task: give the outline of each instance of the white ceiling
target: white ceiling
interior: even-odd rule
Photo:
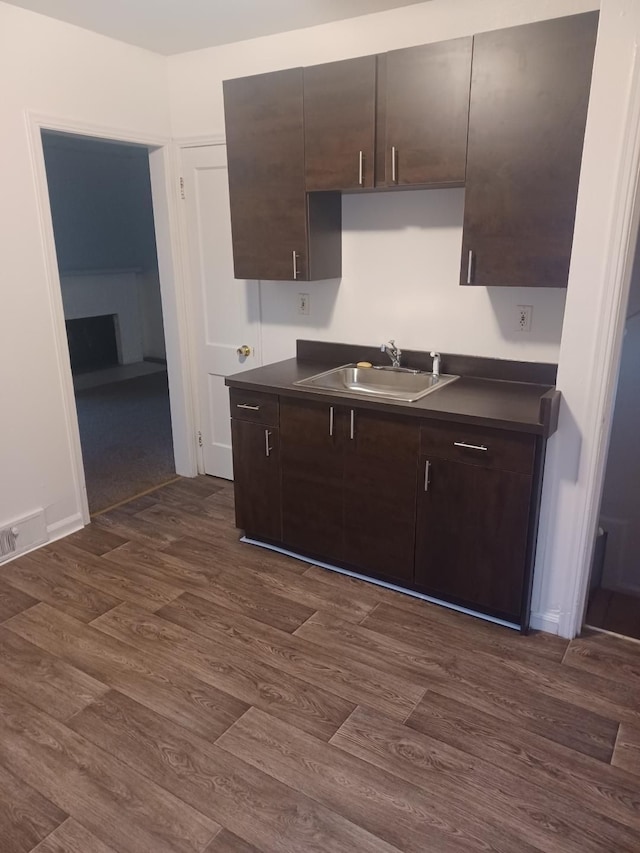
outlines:
[[[166,55],[283,32],[415,4],[426,0],[4,0],[12,5],[27,9]]]

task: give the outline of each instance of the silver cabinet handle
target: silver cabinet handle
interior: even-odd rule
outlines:
[[[334,433],[334,408],[335,407],[331,406],[329,412],[329,436],[332,437]]]
[[[352,408],[350,411],[350,439],[354,441],[355,435],[355,412]]]
[[[463,442],[454,442],[453,444],[454,446],[466,449],[481,451],[485,452],[488,451],[488,447],[481,445],[474,445]]]
[[[274,449],[270,445],[270,440],[271,432],[267,429],[265,429],[265,453],[266,457],[270,457],[271,451]]]
[[[391,179],[393,183],[397,183],[397,150],[395,146],[391,146]]]
[[[361,187],[364,185],[364,153],[361,149],[359,152],[359,163],[358,182]]]
[[[255,411],[259,411],[261,406],[257,406],[245,404],[236,404],[236,408],[247,410]]]
[[[429,488],[430,482],[430,471],[431,465],[430,461],[426,461],[425,464],[424,487],[424,491],[427,492]]]
[[[473,278],[473,250],[469,250],[468,255],[467,281],[467,284],[472,284]]]
[[[292,253],[293,269],[293,280],[297,280],[298,276],[297,253],[294,249]]]

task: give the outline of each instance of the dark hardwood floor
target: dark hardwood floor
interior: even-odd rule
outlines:
[[[546,634],[522,635],[237,541],[231,484],[205,477],[176,482],[97,517],[82,531],[0,568],[0,853],[436,853],[638,853],[640,849],[640,645],[595,633],[570,643]]]

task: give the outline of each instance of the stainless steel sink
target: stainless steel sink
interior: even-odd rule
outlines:
[[[414,402],[459,378],[455,375],[441,374],[437,377],[430,373],[402,368],[384,367],[362,368],[350,364],[297,381],[295,385],[312,390],[325,390],[352,396],[374,397],[405,402]]]

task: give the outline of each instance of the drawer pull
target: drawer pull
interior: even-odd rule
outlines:
[[[271,432],[267,429],[265,429],[265,453],[266,457],[270,457],[271,451],[274,449],[270,445],[270,440]]]
[[[329,412],[329,436],[333,438],[334,432],[334,408],[335,407],[331,406]]]
[[[294,249],[292,252],[293,272],[293,280],[297,280],[298,278],[298,272],[297,253]]]
[[[431,465],[430,461],[426,461],[425,464],[424,490],[426,492],[428,491],[430,483],[430,471]]]
[[[474,445],[463,442],[455,442],[452,444],[456,447],[467,449],[480,451],[484,452],[488,451],[488,447],[481,445]]]
[[[354,441],[355,435],[355,410],[351,408],[350,413],[350,439]]]
[[[259,411],[260,410],[260,406],[251,405],[247,404],[236,404],[236,408],[247,410],[255,411]]]
[[[398,182],[397,171],[397,148],[393,145],[391,148],[391,180],[394,184]]]
[[[359,152],[359,162],[358,183],[360,187],[364,186],[364,153],[361,149]]]
[[[469,250],[468,255],[467,278],[467,284],[470,285],[473,283],[473,261],[474,259],[473,250]]]

